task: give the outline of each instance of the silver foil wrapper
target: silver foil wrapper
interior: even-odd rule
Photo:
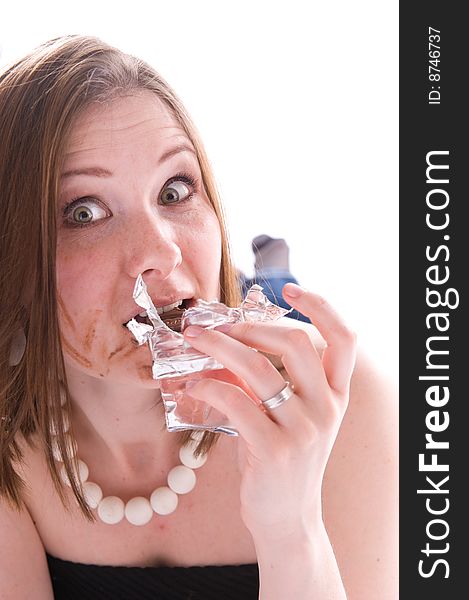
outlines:
[[[130,320],[126,325],[140,345],[148,343],[153,362],[152,369],[153,378],[159,380],[162,398],[165,406],[166,424],[169,431],[188,430],[204,430],[225,433],[229,435],[238,435],[236,429],[229,424],[225,416],[206,403],[190,397],[190,388],[198,380],[204,377],[210,377],[210,373],[224,368],[221,363],[191,347],[184,339],[183,334],[174,331],[166,325],[159,315],[147,290],[141,274],[137,278],[133,294],[133,298],[138,306],[145,310],[151,325]],[[229,307],[216,300],[211,301],[197,300],[195,305],[182,313],[181,328],[182,333],[188,325],[196,325],[210,329],[226,323],[232,324],[250,321],[273,321],[291,312],[272,303],[262,292],[262,287],[254,284],[239,307]]]

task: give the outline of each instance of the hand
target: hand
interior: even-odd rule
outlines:
[[[321,524],[321,488],[324,471],[348,402],[350,380],[355,361],[355,337],[328,303],[321,297],[290,283],[283,287],[283,296],[289,304],[311,319],[328,345],[320,358],[312,341],[313,326],[310,335],[304,327],[280,327],[274,323],[241,323],[223,332],[190,326],[184,333],[185,338],[194,348],[214,357],[247,384],[251,393],[247,393],[240,386],[211,378],[203,379],[190,389],[190,396],[206,402],[224,414],[240,434],[238,458],[242,477],[240,493],[242,519],[254,538],[281,540]],[[286,385],[282,375],[261,352],[279,355],[296,393],[276,409],[269,411],[260,403],[278,393]],[[289,295],[290,291],[300,293],[297,297]]]

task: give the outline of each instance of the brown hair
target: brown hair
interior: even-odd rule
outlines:
[[[220,271],[220,300],[233,307],[240,302],[240,292],[235,269],[232,265],[223,211],[210,165],[198,133],[184,107],[171,88],[156,71],[143,61],[122,52],[93,37],[66,36],[46,42],[0,74],[0,198],[2,214],[0,229],[0,492],[13,506],[21,507],[24,482],[15,467],[23,458],[20,440],[21,436],[31,445],[33,436],[45,454],[52,479],[62,501],[66,505],[64,490],[52,452],[51,423],[57,423],[57,440],[74,493],[84,514],[93,519],[76,476],[76,460],[70,455],[64,436],[61,414],[60,392],[63,387],[69,400],[58,324],[55,267],[56,241],[56,203],[66,140],[77,117],[92,103],[103,102],[141,90],[149,90],[163,101],[194,145],[200,165],[204,187],[219,220],[222,232],[222,257]],[[24,356],[17,366],[9,366],[9,355],[13,339],[20,326],[24,329],[27,341]],[[199,443],[196,454],[206,454],[220,435],[206,432]],[[189,441],[191,431],[178,433],[182,446]]]

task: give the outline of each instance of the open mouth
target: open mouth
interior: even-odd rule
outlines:
[[[193,299],[182,299],[172,304],[157,308],[158,315],[165,324],[174,331],[179,333],[181,330],[181,324],[182,316],[185,310],[194,304]],[[134,316],[133,319],[139,323],[145,324],[151,326],[153,326],[151,321],[147,315],[146,311],[142,311]],[[126,327],[131,318],[127,323],[123,323],[123,326]]]

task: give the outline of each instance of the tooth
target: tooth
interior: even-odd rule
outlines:
[[[147,316],[147,312],[146,311],[144,311],[140,313],[139,314],[140,317],[145,317]]]
[[[174,308],[176,308],[182,304],[183,300],[179,300],[171,304],[157,308],[157,311],[159,315],[163,314],[167,312],[168,312]]]

